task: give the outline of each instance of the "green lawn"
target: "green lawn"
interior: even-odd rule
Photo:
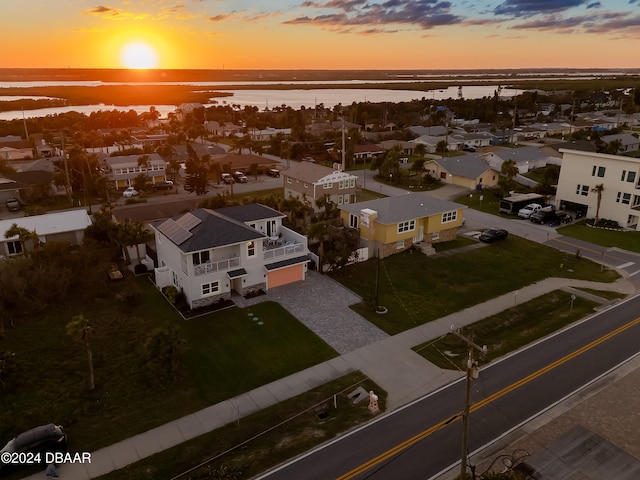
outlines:
[[[558,330],[592,313],[597,303],[578,297],[572,302],[570,293],[557,290],[494,315],[466,327],[460,332],[468,337],[472,337],[477,345],[487,345],[488,351],[481,363],[488,363]],[[414,347],[415,351],[441,368],[454,369],[463,369],[467,353],[467,344],[455,335],[449,334],[436,340]]]
[[[365,299],[361,304],[353,305],[353,309],[389,334],[395,334],[501,295],[553,276],[609,282],[618,278],[617,272],[606,269],[601,273],[601,266],[591,261],[513,236],[504,241],[451,256],[433,259],[411,250],[381,260],[379,271],[379,304],[387,308],[388,312],[382,315],[375,313],[371,307],[375,304],[365,300],[374,298],[377,264],[375,259],[351,266],[335,275],[336,279]]]
[[[235,307],[187,321],[183,320],[146,277],[134,278],[128,274],[123,281],[110,284],[105,298],[84,298],[79,291],[63,304],[50,307],[40,315],[17,320],[15,329],[6,329],[0,339],[0,349],[15,352],[19,370],[10,388],[1,390],[0,438],[6,438],[37,425],[54,421],[64,425],[69,434],[71,449],[90,451],[110,444],[305,368],[336,356],[336,352],[276,303],[265,303],[249,310]],[[176,380],[168,381],[157,378],[147,366],[143,347],[150,330],[167,322],[178,325],[189,345]],[[87,378],[88,368],[85,346],[66,336],[65,326],[73,316],[82,312],[94,327],[91,342],[94,362],[96,389],[89,393]]]
[[[354,372],[290,399],[241,419],[214,431],[203,435],[99,478],[103,480],[144,480],[169,479],[193,467],[203,464],[183,478],[197,479],[218,478],[250,478],[269,468],[279,464],[314,447],[359,424],[370,420],[374,415],[369,412],[367,398],[356,404],[347,396],[360,385],[367,391],[374,390],[379,397],[380,410],[384,411],[386,395],[378,386],[359,372]],[[208,475],[210,471],[218,473],[226,472],[216,477]],[[326,414],[326,418],[319,418],[317,414]],[[236,477],[231,474],[242,474]]]
[[[589,227],[584,222],[580,222],[559,228],[557,232],[563,235],[578,239],[608,248],[613,246],[627,250],[640,253],[640,232],[620,231],[616,231]]]

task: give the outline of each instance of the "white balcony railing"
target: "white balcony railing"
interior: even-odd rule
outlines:
[[[278,258],[285,257],[296,254],[297,255],[306,253],[305,245],[301,243],[295,244],[286,244],[280,247],[275,248],[263,251],[265,261]]]
[[[240,266],[240,258],[238,257],[228,259],[215,262],[209,262],[198,265],[194,265],[194,275],[199,276],[217,272],[226,270]]]

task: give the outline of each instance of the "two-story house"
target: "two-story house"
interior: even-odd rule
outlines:
[[[285,214],[260,204],[251,204],[217,209],[199,209],[167,219],[151,223],[155,236],[158,266],[155,270],[156,286],[161,289],[171,284],[184,293],[191,309],[203,307],[224,299],[229,300],[234,292],[243,295],[306,279],[308,257],[307,238],[281,225]]]
[[[133,185],[133,179],[140,174],[146,175],[151,183],[166,180],[166,168],[167,162],[157,153],[147,154],[147,163],[141,163],[140,160],[144,155],[133,155],[109,157],[106,160],[108,168],[108,175],[113,182],[116,188],[126,188]]]
[[[316,200],[328,195],[331,201],[337,205],[349,204],[354,202],[356,198],[357,176],[347,172],[336,171],[331,168],[309,162],[301,162],[282,172],[284,179],[284,194],[285,198],[293,197],[310,204],[316,211],[320,208],[316,205]]]
[[[359,230],[362,245],[368,247],[370,255],[377,254],[381,258],[406,250],[416,243],[425,242],[430,244],[454,240],[457,234],[457,228],[462,225],[464,205],[428,196],[422,193],[411,193],[407,194],[340,206],[340,215],[345,225]]]
[[[590,217],[595,217],[598,206],[598,194],[592,190],[598,185],[604,186],[601,192],[600,206],[598,214],[599,218],[617,221],[620,226],[640,232],[640,158],[580,151],[560,149],[563,156],[561,169],[557,187],[556,200],[557,207],[581,212]]]

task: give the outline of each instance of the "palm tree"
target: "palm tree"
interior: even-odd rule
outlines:
[[[502,186],[505,194],[510,191],[513,187],[515,183],[513,179],[519,172],[516,163],[510,159],[503,162],[501,168],[501,173],[503,176]]]
[[[66,326],[66,333],[73,338],[84,343],[87,353],[89,368],[89,378],[90,390],[94,390],[95,386],[93,366],[92,353],[89,341],[93,328],[83,314],[80,314],[73,317],[71,321]]]
[[[594,194],[595,192],[597,196],[596,213],[594,222],[594,226],[598,226],[599,216],[599,212],[601,204],[602,198],[602,194],[604,190],[604,186],[603,184],[599,184],[594,186],[591,190]]]
[[[139,244],[148,242],[153,238],[153,234],[148,230],[147,230],[142,222],[125,218],[124,222],[119,224],[116,229],[116,238],[125,251],[125,256],[130,264],[130,259],[128,253],[127,246],[135,246],[137,258],[137,265],[141,264]]]
[[[36,250],[39,244],[39,238],[37,233],[35,230],[31,231],[23,227],[18,226],[17,223],[13,223],[11,227],[5,232],[5,238],[8,239],[17,236],[21,247],[22,253],[23,251],[26,257],[28,254],[26,247],[26,243],[30,240],[34,243],[34,250]]]

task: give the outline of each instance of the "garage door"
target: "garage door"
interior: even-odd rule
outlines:
[[[268,272],[267,283],[267,289],[272,288],[304,279],[304,264],[297,264],[291,266]]]

